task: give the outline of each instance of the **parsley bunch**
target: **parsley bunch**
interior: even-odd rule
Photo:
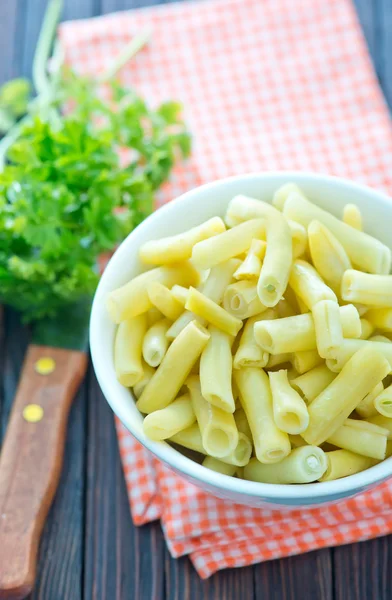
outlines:
[[[178,156],[187,157],[190,150],[190,138],[180,117],[181,106],[174,102],[166,103],[153,110],[136,94],[114,82],[107,84],[108,100],[101,99],[99,83],[76,76],[63,70],[56,86],[43,103],[35,103],[25,124],[7,150],[7,163],[0,175],[0,301],[21,311],[25,322],[56,314],[64,306],[93,293],[98,281],[97,259],[101,253],[112,249],[152,211],[154,193],[168,178]]]

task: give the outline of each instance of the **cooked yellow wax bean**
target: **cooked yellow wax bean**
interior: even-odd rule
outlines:
[[[384,357],[388,360],[391,366],[391,372],[392,370],[392,345],[390,341],[376,341],[372,338],[368,340],[354,339],[344,340],[340,348],[336,350],[333,358],[329,358],[326,362],[329,369],[335,372],[341,371],[344,366],[351,357],[360,349],[367,347],[371,350],[382,353]]]
[[[212,326],[209,327],[210,338],[202,353],[200,361],[200,375],[201,391],[204,398],[213,405],[218,407],[228,412],[234,413],[235,406],[232,389],[232,359],[231,348],[233,341],[233,337]]]
[[[241,261],[236,258],[232,258],[211,268],[208,276],[201,288],[202,293],[215,303],[220,304],[223,300],[224,292],[232,280],[234,272],[239,268]]]
[[[339,305],[335,302],[331,300],[324,300],[317,303],[313,306],[312,311],[316,336],[317,348],[319,355],[324,358],[331,356],[335,349],[339,347],[343,341],[343,333]]]
[[[392,456],[392,441],[390,440],[387,441],[387,446],[385,458],[390,458],[388,457]]]
[[[266,369],[271,369],[278,366],[281,366],[287,363],[290,363],[292,358],[292,354],[290,353],[279,353],[281,354],[270,355],[267,365]]]
[[[180,303],[183,308],[185,305],[188,293],[188,288],[176,284],[172,287],[170,291],[172,296],[173,297]]]
[[[366,315],[366,319],[372,324],[374,328],[385,332],[392,333],[392,308],[379,308],[377,309],[371,309],[367,311]]]
[[[194,365],[197,361],[207,343],[210,336],[207,330],[195,321],[193,321],[186,327],[172,343],[168,349],[161,363],[151,379],[143,391],[137,403],[137,408],[143,413],[149,413],[165,407],[173,401],[179,392]]]
[[[276,307],[276,310],[278,314],[278,318],[284,318],[293,316],[297,316],[297,312],[285,298],[283,298],[278,304]]]
[[[186,262],[178,265],[162,267],[158,267],[135,277],[129,282],[123,286],[113,291],[108,295],[107,306],[110,316],[115,323],[118,323],[134,316],[144,313],[153,307],[148,294],[148,285],[153,282],[158,282],[165,286],[170,287],[175,284],[187,286],[192,285],[197,285],[199,280],[199,275],[190,263]]]
[[[273,309],[269,309],[261,314],[247,320],[241,336],[239,345],[235,354],[233,362],[233,366],[236,370],[242,367],[264,367],[267,365],[269,358],[269,353],[261,348],[256,342],[254,336],[254,324],[261,320],[274,318],[276,315]]]
[[[245,435],[250,439],[252,439],[252,435],[251,431],[246,414],[243,408],[239,408],[235,411],[234,415],[235,421],[239,432],[244,434]]]
[[[216,458],[220,458],[227,455],[235,449],[239,441],[237,429],[233,414],[225,411],[209,403],[203,396],[201,390],[200,381],[198,376],[192,376],[187,379],[186,384],[190,393],[192,404],[201,433],[203,446],[208,454]]]
[[[267,247],[258,282],[258,295],[261,301],[265,306],[272,307],[276,305],[282,297],[287,285],[293,256],[292,237],[290,226],[281,213],[268,203],[244,196],[236,196],[230,201],[227,211],[228,215],[234,215],[241,219],[248,219],[248,207],[251,214],[254,210],[258,216],[266,218],[266,227]]]
[[[273,411],[275,423],[280,430],[293,435],[299,434],[305,430],[309,423],[309,417],[307,408],[304,401],[295,389],[292,388],[288,380],[286,369],[274,372],[270,372],[269,377],[273,401]]]
[[[192,250],[195,244],[218,234],[223,233],[226,229],[224,223],[220,217],[214,217],[191,229],[173,236],[149,241],[143,244],[140,249],[139,254],[141,261],[147,264],[158,264],[156,265],[179,262],[191,258]]]
[[[196,423],[185,429],[180,431],[174,435],[168,440],[189,449],[202,454],[206,454],[206,450],[204,448],[202,443],[202,439],[199,427],[197,423]]]
[[[156,370],[143,361],[143,377],[133,386],[132,390],[136,398],[139,398],[145,387],[152,377]]]
[[[197,268],[206,269],[218,264],[247,251],[250,247],[253,239],[265,239],[266,224],[264,219],[255,219],[245,222],[216,236],[202,241],[198,243],[193,247],[192,256],[192,261]]]
[[[329,452],[326,452],[327,464],[327,468],[324,475],[318,479],[321,482],[335,480],[344,477],[363,471],[377,464],[377,460],[342,449]]]
[[[318,354],[317,350],[309,350],[303,351],[295,352],[291,354],[291,361],[293,366],[299,374],[303,374],[324,362],[322,358]]]
[[[282,484],[301,484],[308,483],[319,480],[325,472],[327,468],[327,460],[324,451],[319,447],[306,445],[293,449],[290,455],[277,464],[271,465],[260,463],[256,458],[252,458],[249,463],[244,469],[244,477],[249,480],[267,483]]]
[[[151,282],[147,288],[148,296],[151,302],[164,316],[172,321],[176,320],[182,313],[184,308],[182,304],[179,302],[168,288],[159,282]]]
[[[202,317],[211,324],[230,335],[236,336],[242,327],[242,321],[231,315],[224,309],[195,289],[196,288],[190,287],[185,308]]]
[[[390,371],[390,365],[383,355],[369,347],[364,347],[355,354],[347,363],[339,375],[319,395],[308,407],[310,420],[308,428],[302,435],[307,442],[311,444],[320,445],[330,437],[344,422],[361,401]]]
[[[150,327],[163,318],[162,314],[157,308],[153,306],[147,313],[147,322],[149,327]]]
[[[171,341],[176,338],[179,334],[188,324],[194,320],[198,322],[202,325],[206,325],[206,321],[200,317],[189,311],[184,310],[180,316],[172,323],[166,334],[167,339]]]
[[[377,415],[377,410],[374,403],[376,397],[382,392],[384,388],[382,382],[380,382],[372,389],[358,405],[356,408],[356,412],[363,418],[366,418]]]
[[[341,295],[344,300],[356,302],[373,307],[390,307],[392,303],[392,275],[378,275],[366,273],[357,270],[349,269],[343,275],[341,287]]]
[[[332,233],[321,223],[317,221],[312,221],[309,225],[308,230],[308,234],[310,253],[313,264],[318,272],[327,284],[336,294],[340,295],[341,282],[343,274],[346,270],[351,268],[351,264],[347,254],[342,245]]]
[[[256,341],[263,349],[272,354],[288,352],[299,352],[307,350],[313,350],[317,348],[316,337],[316,333],[314,323],[314,316],[310,313],[301,315],[297,315],[280,319],[268,320],[264,319],[257,322],[254,327],[254,336]],[[338,312],[343,334],[346,338],[359,337],[361,330],[359,314],[353,305],[348,305],[343,307],[337,307]]]
[[[361,332],[360,339],[367,339],[371,336],[375,329],[371,321],[366,318],[362,318],[360,319],[361,325]]]
[[[379,335],[372,335],[369,339],[368,341],[381,342],[388,343],[386,344],[391,344],[391,340],[387,337],[383,335]]]
[[[290,286],[288,285],[285,291],[284,298],[290,305],[293,309],[295,313],[296,314],[300,314],[300,311],[301,312],[299,308],[298,299],[296,295]],[[307,311],[308,313],[308,308]]]
[[[256,315],[266,310],[267,307],[260,301],[257,290],[257,285],[251,281],[238,281],[228,286],[224,294],[223,303],[225,310],[237,318],[242,320]]]
[[[367,272],[385,274],[389,273],[391,265],[391,252],[389,248],[373,237],[357,230],[344,223],[331,214],[312,203],[302,196],[292,192],[288,197],[284,204],[283,212],[287,219],[297,221],[307,228],[313,220],[317,220],[327,227],[343,246],[354,266]]]
[[[289,181],[289,183],[282,185],[274,194],[272,202],[274,206],[280,210],[283,210],[285,202],[290,194],[294,192],[299,195],[304,196],[302,190],[295,184]]]
[[[143,357],[146,363],[153,367],[157,367],[161,362],[167,350],[170,341],[166,337],[166,333],[171,323],[166,319],[161,319],[149,328],[145,335],[143,340],[142,351]]]
[[[291,232],[292,242],[293,260],[303,255],[307,249],[308,237],[306,229],[300,224],[294,221],[289,220],[288,222]]]
[[[311,402],[336,378],[336,373],[331,372],[325,364],[322,364],[291,380],[292,387],[301,393],[307,403]]]
[[[202,463],[202,466],[219,473],[230,476],[234,475],[237,467],[223,462],[213,457],[207,456]]]
[[[240,398],[242,406],[246,414],[251,431],[257,457],[260,462],[269,463],[275,463],[280,461],[290,453],[291,446],[287,434],[279,430],[275,424],[273,417],[272,397],[268,377],[262,369],[250,368],[239,369],[234,371],[234,377],[240,393]]]
[[[323,281],[317,271],[308,262],[298,259],[293,262],[293,264],[290,275],[290,285],[296,294],[310,310],[318,302],[322,300],[332,300],[337,302],[337,298],[334,292]]]
[[[390,385],[385,389],[380,391],[374,400],[374,405],[377,412],[386,417],[392,418],[392,385]]]
[[[242,195],[237,195],[230,201],[225,218],[226,223],[232,227],[249,220],[259,218],[273,218],[276,213],[276,208],[268,203],[257,199]],[[287,222],[290,229],[292,241],[292,254],[294,259],[305,251],[307,243],[306,229],[301,225],[295,221],[288,220]],[[272,232],[269,237],[272,238]]]
[[[202,438],[198,424],[194,424],[186,429],[179,432],[173,436],[168,440],[205,455],[206,451],[203,446],[202,442]],[[220,461],[239,467],[246,465],[249,461],[252,450],[251,442],[247,436],[240,432],[238,435],[238,442],[236,448],[226,456],[219,458]]]
[[[238,268],[234,274],[234,278],[237,280],[251,280],[257,282],[260,274],[262,264],[265,254],[267,245],[265,241],[254,239],[252,242],[245,259]]]
[[[221,304],[225,292],[232,279],[234,273],[241,263],[238,259],[233,258],[210,269],[209,274],[201,289],[204,295],[217,304]],[[200,317],[196,316],[192,312],[185,310],[169,329],[166,335],[171,340],[175,338],[189,322],[195,319],[203,325],[207,322]]]
[[[300,447],[307,446],[307,444],[301,435],[289,435],[289,439],[292,447],[293,449],[296,448]]]
[[[392,419],[388,417],[386,417],[380,414],[376,414],[378,415],[371,417],[367,419],[368,422],[378,426],[388,431],[387,438],[388,436],[388,440],[392,440]]]
[[[287,373],[288,379],[290,382],[291,384],[291,381],[299,376],[298,372],[296,371],[294,367],[290,366],[292,367],[288,368]]]
[[[122,385],[129,387],[134,385],[143,378],[142,351],[142,345],[147,325],[147,320],[146,315],[139,315],[120,323],[116,333],[114,351],[114,363],[117,378]]]
[[[359,303],[353,303],[353,304],[357,309],[360,316],[361,317],[362,317],[367,314],[368,310],[369,312],[369,307]],[[347,302],[343,301],[342,302],[343,305],[347,304]]]
[[[357,205],[353,204],[348,204],[344,206],[343,215],[343,222],[357,230],[361,231],[363,230],[362,221],[362,216],[360,211]]]
[[[155,440],[164,440],[189,427],[197,420],[194,412],[189,394],[184,394],[175,400],[169,405],[162,409],[153,412],[147,415],[143,422],[143,429],[148,438]]]
[[[225,456],[219,459],[224,462],[238,466],[242,467],[246,465],[249,461],[252,453],[253,446],[250,438],[242,432],[238,432],[238,441],[237,445],[232,452]]]
[[[327,440],[327,442],[337,447],[365,456],[376,459],[383,460],[385,457],[388,431],[368,422],[350,419],[347,419],[340,428],[335,431]]]
[[[301,314],[305,314],[310,312],[310,310],[300,297],[297,297],[297,302],[299,309],[299,313]]]
[[[293,256],[291,230],[286,220],[280,212],[271,207],[272,211],[267,217],[267,245],[265,257],[262,266],[257,286],[258,295],[261,301],[265,306],[272,307],[276,305],[282,298],[288,283]]]

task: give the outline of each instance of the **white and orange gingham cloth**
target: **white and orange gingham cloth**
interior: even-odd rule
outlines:
[[[122,82],[133,87],[153,104],[170,99],[180,100],[185,105],[185,117],[194,137],[193,155],[189,163],[178,168],[171,182],[160,194],[158,202],[164,202],[201,183],[239,173],[283,169],[309,170],[348,177],[392,193],[392,130],[387,108],[378,85],[351,0],[203,0],[198,2],[173,4],[61,24],[60,34],[67,61],[80,73],[94,75],[103,71],[133,36],[146,28],[152,30],[152,42],[121,71]],[[325,547],[367,539],[392,532],[392,483],[385,483],[373,490],[330,507],[284,512],[250,508],[214,498],[181,479],[155,459],[117,422],[120,449],[134,523],[141,524],[160,518],[169,549],[173,556],[188,554],[202,578],[220,569],[245,565]]]

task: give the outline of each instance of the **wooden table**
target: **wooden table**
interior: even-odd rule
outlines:
[[[236,570],[225,570],[202,583],[187,558],[173,560],[166,550],[159,523],[136,529],[132,524],[117,446],[112,414],[101,394],[91,369],[71,412],[63,473],[60,486],[45,529],[41,546],[38,581],[31,598],[43,600],[164,600],[214,599],[219,600],[353,600],[384,600],[392,598],[392,536],[361,543],[319,551]],[[30,76],[32,57],[47,0],[0,0],[0,82],[21,75]],[[392,0],[356,0],[357,9],[380,82],[388,102],[392,106]],[[0,368],[3,384],[0,388],[0,442],[3,437],[29,333],[20,325],[15,313],[5,311],[1,336]],[[64,19],[82,18],[159,2],[153,0],[65,0]]]

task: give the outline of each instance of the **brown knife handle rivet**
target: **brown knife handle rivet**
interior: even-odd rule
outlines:
[[[22,415],[23,413],[23,417],[27,422],[32,423],[36,423],[42,420],[42,419],[44,415],[44,411],[42,407],[40,405],[36,404],[28,404],[24,409]]]
[[[47,375],[51,373],[55,370],[56,366],[55,360],[53,358],[49,357],[43,357],[39,359],[38,359],[35,364],[35,370],[38,374],[43,375]]]

